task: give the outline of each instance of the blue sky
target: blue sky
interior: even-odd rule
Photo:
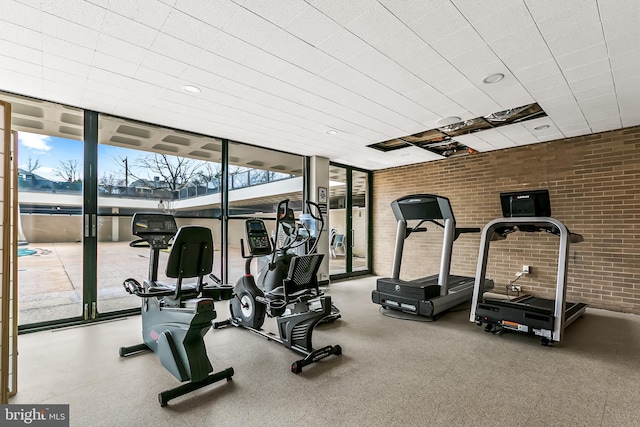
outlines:
[[[51,180],[58,181],[63,180],[54,172],[60,168],[60,162],[77,161],[81,172],[83,163],[83,141],[23,132],[19,132],[18,163],[20,168],[27,169],[30,158],[33,165],[38,160],[40,165],[34,172],[35,174]],[[98,180],[105,174],[112,174],[119,178],[124,179],[125,166],[121,159],[128,158],[129,172],[139,176],[149,174],[141,174],[140,168],[136,168],[136,158],[147,155],[147,152],[100,144],[98,155]]]

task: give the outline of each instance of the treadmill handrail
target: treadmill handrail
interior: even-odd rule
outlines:
[[[552,333],[552,341],[560,341],[565,325],[565,305],[569,247],[571,241],[576,241],[575,236],[582,236],[571,233],[561,221],[551,217],[511,217],[494,219],[485,226],[482,232],[478,258],[478,261],[470,314],[470,321],[475,323],[476,309],[484,292],[484,283],[486,275],[489,247],[495,231],[501,227],[516,227],[520,225],[528,225],[536,227],[555,226],[559,231],[559,244],[557,278],[554,308],[554,329]]]

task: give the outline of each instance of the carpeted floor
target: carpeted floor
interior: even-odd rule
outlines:
[[[375,287],[375,277],[333,283],[327,291],[344,315],[336,323],[318,326],[314,334],[314,345],[341,344],[343,356],[332,356],[304,369],[300,376],[289,372],[290,363],[298,358],[294,352],[243,329],[232,328],[210,331],[205,338],[209,358],[217,371],[232,366],[236,372],[232,382],[223,381],[173,401],[165,409],[158,406],[157,393],[178,384],[152,353],[122,359],[118,355],[119,346],[140,343],[140,316],[88,326],[19,336],[18,394],[9,403],[70,404],[71,426],[401,426],[636,426],[640,424],[640,316],[591,309],[567,329],[563,341],[552,347],[541,347],[537,338],[513,333],[495,337],[469,322],[469,309],[449,313],[431,324],[383,317],[369,295]],[[227,317],[227,302],[215,303],[219,321]]]

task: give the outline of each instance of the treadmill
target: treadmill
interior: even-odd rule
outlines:
[[[463,233],[480,232],[480,228],[457,228],[449,198],[430,194],[407,195],[392,202],[391,207],[397,222],[397,230],[393,263],[392,278],[378,278],[376,288],[372,293],[373,302],[381,305],[383,309],[392,310],[435,320],[440,314],[454,307],[471,300],[474,287],[474,277],[450,275],[451,258],[454,241]],[[408,281],[399,279],[404,243],[411,234],[428,231],[423,225],[426,221],[444,230],[439,274]],[[492,289],[494,285],[492,280],[485,280],[484,290]],[[410,221],[414,226],[407,228]]]
[[[565,329],[585,312],[587,304],[566,302],[566,285],[570,243],[578,243],[583,241],[583,235],[570,232],[562,222],[551,217],[551,210],[548,190],[534,190],[536,191],[503,193],[500,196],[504,218],[495,219],[486,225],[482,233],[470,320],[480,326],[485,325],[486,332],[501,333],[506,330],[530,334],[541,337],[541,344],[545,346],[561,340]],[[483,298],[483,284],[486,273],[490,241],[506,239],[512,232],[546,232],[559,237],[559,252],[555,301],[528,295],[524,295],[510,300],[491,298]]]

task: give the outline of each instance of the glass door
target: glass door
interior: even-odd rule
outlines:
[[[12,104],[12,127],[17,131],[18,189],[19,218],[17,224],[19,229],[18,264],[18,312],[19,326],[22,330],[25,325],[45,325],[65,319],[79,319],[83,312],[83,217],[84,167],[83,114],[82,110],[0,93],[0,98]]]
[[[370,272],[371,247],[369,242],[370,230],[370,172],[365,171],[346,166],[330,164],[329,198],[330,210],[329,220],[330,258],[329,265],[331,278],[338,278],[351,275],[355,273],[362,274]]]

